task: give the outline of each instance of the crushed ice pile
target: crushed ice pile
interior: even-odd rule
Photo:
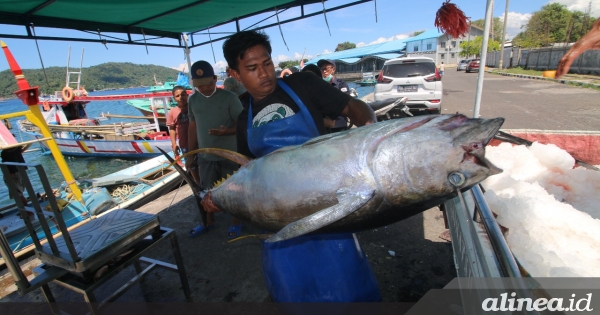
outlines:
[[[508,228],[507,241],[513,253],[521,264],[534,277],[600,277],[600,172],[579,167],[573,168],[575,159],[565,151],[552,144],[544,145],[536,142],[530,147],[522,146],[513,146],[505,142],[496,147],[488,146],[486,150],[486,157],[495,165],[503,169],[503,173],[488,178],[482,185],[486,190],[485,197],[492,211],[498,215],[497,222]]]

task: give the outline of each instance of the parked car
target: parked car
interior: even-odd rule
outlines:
[[[391,98],[408,97],[407,105],[411,114],[415,115],[430,114],[437,114],[441,113],[442,87],[441,77],[433,59],[425,57],[402,57],[389,60],[385,62],[377,80],[374,90],[374,101],[380,101]]]
[[[472,71],[478,71],[480,66],[480,59],[472,59],[468,64],[465,70],[465,72],[469,73]]]
[[[470,59],[464,59],[466,60],[461,60],[458,65],[457,67],[457,71],[466,70],[466,68],[468,64],[470,61]]]

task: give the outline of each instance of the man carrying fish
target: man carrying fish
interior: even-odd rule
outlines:
[[[241,96],[244,109],[238,118],[237,129],[237,152],[253,158],[262,157],[280,148],[304,143],[310,139],[326,133],[323,121],[324,116],[334,119],[339,116],[348,117],[354,125],[361,126],[376,122],[372,109],[363,102],[344,93],[312,74],[301,72],[277,81],[271,55],[272,49],[267,35],[252,30],[236,33],[223,44],[223,51],[233,76],[244,85],[248,93]],[[381,297],[378,285],[370,266],[353,232],[335,234],[305,235],[286,241],[263,244],[263,270],[269,293],[275,302],[357,302],[380,301]],[[201,202],[207,212],[220,211],[210,200],[210,194]]]

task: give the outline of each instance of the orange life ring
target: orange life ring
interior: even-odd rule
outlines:
[[[292,71],[289,69],[285,69],[281,72],[280,77],[281,78],[283,78],[287,75],[285,74],[290,75],[292,74]]]
[[[72,88],[68,87],[64,87],[62,90],[62,97],[65,102],[70,102],[73,100],[74,94]]]

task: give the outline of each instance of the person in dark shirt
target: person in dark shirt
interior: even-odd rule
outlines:
[[[321,59],[317,63],[317,65],[320,69],[323,80],[329,83],[333,86],[338,89],[343,93],[350,94],[350,89],[347,83],[340,79],[335,76],[336,68],[336,63],[332,60]],[[348,123],[346,117],[340,116],[335,118],[330,127],[330,132],[337,132],[345,130],[348,128]],[[327,119],[326,122],[327,125]]]
[[[323,117],[335,118],[339,116],[349,117],[355,125],[360,126],[376,122],[372,109],[363,102],[342,92],[311,73],[299,72],[281,79],[276,78],[269,39],[264,33],[253,31],[243,31],[235,34],[223,43],[224,55],[231,69],[232,74],[248,91],[240,97],[244,108],[238,118],[236,132],[238,152],[254,158],[259,158],[282,147],[301,144],[312,138],[326,133]],[[379,288],[370,266],[353,233],[304,235],[285,241],[263,244],[263,272],[271,298],[276,302],[368,302],[381,300]],[[202,203],[206,211],[221,211],[210,201],[210,193],[203,198]]]

